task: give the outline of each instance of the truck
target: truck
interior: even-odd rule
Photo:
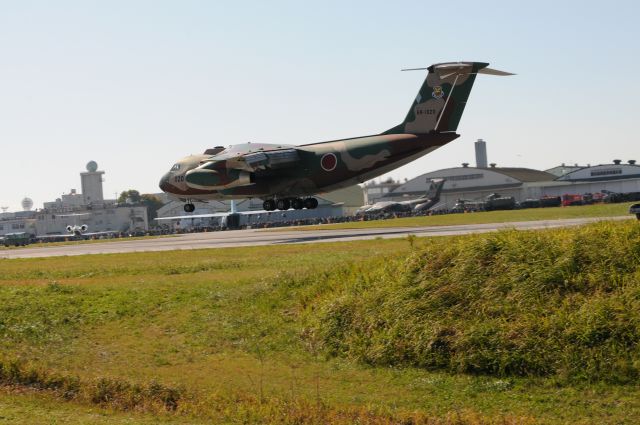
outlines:
[[[485,203],[484,207],[486,211],[501,210],[513,210],[516,206],[516,202],[514,197],[504,197],[497,193],[495,193],[488,196]]]
[[[31,241],[31,234],[24,232],[16,232],[12,233],[8,233],[4,235],[3,241],[2,241],[5,247],[14,246],[18,247],[19,246],[24,246],[28,245]]]

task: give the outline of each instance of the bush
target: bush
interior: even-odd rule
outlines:
[[[632,222],[604,222],[581,227],[540,231],[502,231],[496,233],[426,241],[425,245],[412,251],[407,258],[391,260],[379,259],[366,268],[346,268],[327,277],[316,302],[307,307],[307,328],[303,333],[329,355],[349,357],[372,365],[387,366],[403,365],[460,372],[499,375],[542,376],[555,375],[572,380],[605,381],[620,383],[632,382],[640,376],[640,227]]]

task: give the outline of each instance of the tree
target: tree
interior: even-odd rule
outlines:
[[[120,203],[139,204],[141,201],[141,196],[138,190],[129,189],[131,190],[123,191],[118,198],[117,202]]]
[[[147,207],[147,214],[148,222],[151,223],[153,219],[157,217],[157,213],[158,209],[162,207],[163,203],[159,197],[155,195],[151,194],[142,194],[141,197],[141,203]]]

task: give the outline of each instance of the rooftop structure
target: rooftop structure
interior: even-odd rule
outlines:
[[[124,206],[117,205],[115,200],[105,200],[103,196],[102,177],[105,171],[98,171],[98,164],[94,161],[90,161],[86,166],[86,172],[80,173],[83,193],[79,193],[74,189],[51,202],[44,202],[42,210],[31,210],[33,203],[31,199],[25,198],[22,203],[24,211],[0,213],[0,236],[7,233],[21,231],[36,235],[64,233],[66,226],[86,224],[90,231],[111,231],[122,232],[148,229],[147,209],[144,205]]]
[[[81,173],[81,182],[84,205],[90,205],[94,203],[100,203],[104,201],[103,192],[103,179],[104,171],[97,171],[98,166],[95,161],[89,161],[86,166],[87,171]]]

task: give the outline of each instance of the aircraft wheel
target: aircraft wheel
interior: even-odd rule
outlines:
[[[304,208],[304,203],[302,199],[298,198],[293,198],[291,202],[292,208],[296,210],[300,210]]]
[[[188,213],[194,212],[195,208],[194,204],[190,203],[188,203],[184,205],[184,211]]]
[[[272,211],[276,209],[276,204],[274,200],[270,199],[263,201],[263,209],[266,211]]]
[[[313,209],[317,208],[318,204],[318,200],[315,198],[306,198],[304,201],[304,207],[308,209]]]
[[[288,210],[291,206],[290,200],[286,198],[282,199],[279,199],[276,203],[276,205],[277,209],[282,210]]]

